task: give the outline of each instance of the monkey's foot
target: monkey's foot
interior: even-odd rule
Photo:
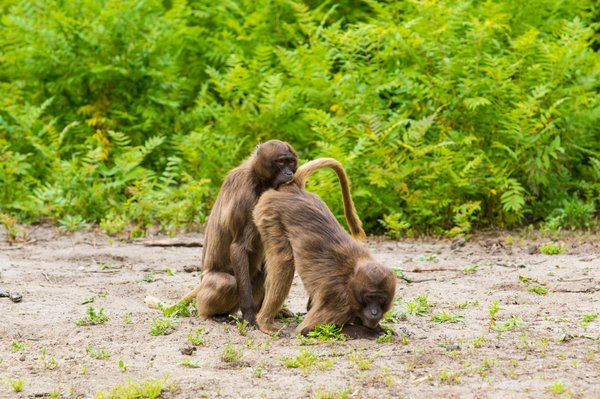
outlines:
[[[264,333],[271,334],[276,333],[280,330],[275,323],[267,321],[262,322],[258,321],[258,329]]]
[[[229,314],[221,314],[219,315],[213,315],[212,318],[215,321],[223,323],[231,324],[235,324],[238,320],[238,318],[233,315]]]
[[[293,318],[296,316],[294,312],[293,312],[289,309],[285,307],[282,307],[276,316],[276,318]]]

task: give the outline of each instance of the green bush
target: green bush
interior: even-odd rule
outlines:
[[[326,155],[337,158],[347,167],[357,208],[368,230],[385,230],[392,236],[419,233],[460,234],[485,225],[508,226],[543,221],[553,228],[591,226],[600,196],[600,100],[599,9],[592,0],[533,0],[525,4],[519,1],[340,2],[334,6],[313,1],[157,1],[43,0],[29,3],[7,0],[0,7],[0,210],[25,222],[52,221],[69,230],[97,222],[109,233],[119,233],[128,222],[133,237],[154,224],[169,232],[202,224],[225,174],[251,152],[256,143],[275,137],[291,142],[304,160]],[[309,184],[341,216],[340,192],[333,174],[317,173]]]

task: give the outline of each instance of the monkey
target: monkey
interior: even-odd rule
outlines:
[[[339,326],[351,324],[383,332],[378,322],[391,307],[396,289],[396,279],[391,270],[374,260],[367,248],[345,231],[323,201],[316,195],[304,190],[305,182],[309,175],[318,169],[328,167],[335,171],[341,184],[346,218],[353,236],[360,239],[364,234],[349,193],[347,176],[341,164],[333,158],[320,158],[302,165],[296,172],[292,181],[276,190],[269,190],[262,195],[254,209],[253,215],[265,252],[265,266],[264,299],[256,319],[259,329],[267,334],[279,331],[273,319],[289,292],[296,269],[309,296],[309,310],[294,332],[305,335],[318,324],[334,323]]]
[[[209,217],[204,237],[203,254],[200,283],[179,301],[187,304],[196,298],[198,314],[201,318],[217,317],[234,313],[240,308],[243,320],[256,327],[256,312],[263,298],[264,272],[260,269],[263,258],[263,250],[258,233],[252,219],[252,211],[262,193],[270,189],[275,189],[283,184],[291,182],[297,167],[298,159],[295,151],[289,143],[277,140],[270,140],[258,146],[253,154],[239,166],[230,171],[221,187]],[[153,297],[147,297],[146,302],[149,307],[156,308],[159,301]]]

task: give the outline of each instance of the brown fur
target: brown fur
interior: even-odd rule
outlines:
[[[297,167],[297,156],[290,144],[277,140],[271,140],[257,147],[254,154],[227,175],[215,202],[205,232],[203,252],[202,276],[200,284],[183,297],[181,301],[187,303],[196,297],[199,316],[204,318],[234,313],[240,308],[242,312],[242,318],[252,325],[256,325],[256,311],[263,299],[264,274],[260,267],[263,259],[263,250],[258,233],[252,219],[252,211],[262,193],[269,189],[275,189],[282,184],[290,182]],[[154,298],[147,298],[147,303],[152,307],[156,306]]]
[[[263,193],[254,210],[253,216],[264,246],[266,260],[265,267],[266,276],[264,301],[257,317],[259,328],[268,333],[278,330],[273,319],[289,292],[296,268],[309,295],[309,310],[303,322],[297,327],[296,332],[306,334],[318,324],[331,323],[342,325],[349,323],[359,323],[370,329],[375,329],[383,315],[390,309],[395,292],[396,280],[391,270],[376,262],[371,256],[367,248],[356,241],[342,228],[324,202],[317,196],[302,189],[309,174],[322,167],[330,167],[335,170],[343,187],[346,217],[354,236],[365,236],[350,198],[345,171],[337,161],[330,159],[319,159],[300,166],[292,183]]]

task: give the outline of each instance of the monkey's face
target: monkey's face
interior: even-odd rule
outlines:
[[[359,316],[362,322],[366,327],[373,328],[377,327],[378,324],[384,314],[385,296],[378,292],[371,293],[362,293],[362,308],[361,313]]]
[[[353,279],[353,292],[355,299],[360,305],[360,310],[357,315],[365,326],[369,328],[375,328],[381,319],[391,306],[395,292],[396,282],[394,275],[389,269],[375,262],[369,262],[359,266]]]
[[[298,157],[292,147],[287,143],[277,140],[271,140],[258,147],[256,152],[257,158],[256,173],[272,188],[276,188],[283,184],[288,183],[293,180],[294,174],[297,168]]]

